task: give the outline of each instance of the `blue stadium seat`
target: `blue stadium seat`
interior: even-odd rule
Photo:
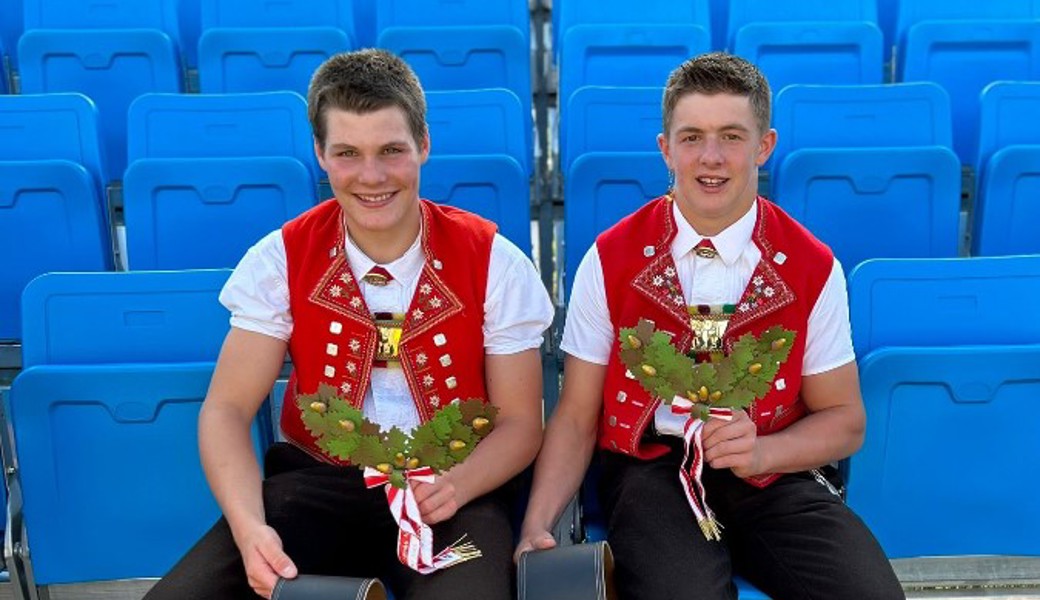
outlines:
[[[356,36],[354,41],[359,48],[375,47],[377,36],[377,0],[353,0],[355,29]]]
[[[1018,145],[1010,146],[996,152],[989,161],[984,176],[979,183],[974,209],[972,244],[972,255],[1040,254],[1040,236],[1037,226],[1040,221],[1040,141],[1033,145]]]
[[[774,94],[791,84],[833,84],[837,85],[880,84],[884,81],[882,32],[872,23],[832,23],[810,22],[797,24],[781,23],[754,23],[744,26],[737,34],[733,52],[756,64],[767,77]]]
[[[847,24],[864,23],[877,25],[878,21],[878,13],[877,0],[848,0],[841,2],[834,2],[830,0],[805,0],[794,3],[780,3],[768,0],[733,0],[729,1],[726,40],[726,46],[732,48],[736,47],[740,30],[751,24],[771,24],[807,25],[811,23]],[[807,39],[812,39],[811,33],[807,32]]]
[[[217,295],[230,273],[229,269],[188,271],[96,273],[50,273],[37,278],[26,288],[22,298],[25,315],[23,322],[23,365],[27,368],[39,365],[87,365],[100,364],[210,362],[215,361],[229,327],[227,310],[218,302]]]
[[[174,43],[176,48],[180,49],[179,0],[152,0],[145,2],[138,0],[21,0],[24,4],[24,21],[25,31],[40,29],[49,30],[111,30],[145,28],[164,32]]]
[[[131,105],[128,117],[128,154],[130,162],[143,158],[203,158],[265,156],[287,156],[295,158],[308,167],[316,183],[322,176],[314,152],[314,144],[304,98],[293,92],[284,91],[248,94],[214,94],[210,95],[166,94],[151,94],[143,96]]]
[[[124,179],[124,209],[126,229],[127,264],[130,270],[165,270],[234,267],[249,248],[264,236],[316,204],[316,189],[305,166],[292,157],[251,157],[246,158],[172,159],[142,159],[131,164]]]
[[[9,61],[9,57],[5,48],[5,43],[2,36],[0,38],[0,94],[7,94],[9,85],[8,84],[10,77],[9,75],[10,69],[8,65],[13,65],[13,61]]]
[[[565,288],[568,295],[577,268],[585,254],[595,241],[597,235],[645,203],[667,192],[669,188],[667,168],[659,152],[605,153],[596,152],[583,155],[574,160],[565,177],[564,229],[565,251]]]
[[[94,179],[83,166],[66,160],[30,160],[16,161],[0,160],[0,258],[0,315],[0,340],[20,340],[22,313],[20,300],[23,289],[34,277],[50,271],[101,271],[113,269],[112,247],[106,212]]]
[[[934,346],[1034,344],[1040,339],[1040,319],[1010,309],[1010,303],[1035,297],[1040,291],[1040,256],[939,259],[882,259],[863,262],[849,274],[850,317],[855,352],[860,358],[879,348],[891,346]]]
[[[690,23],[626,25],[575,25],[568,28],[562,39],[559,72],[559,91],[560,106],[567,106],[571,95],[582,86],[652,86],[663,88],[671,71],[687,58],[711,50],[709,29],[701,25]]]
[[[576,158],[587,152],[658,152],[657,136],[662,130],[661,104],[663,87],[662,85],[647,87],[584,86],[579,88],[573,93],[561,114],[560,127],[560,162],[563,172],[567,171]]]
[[[556,49],[556,54],[560,56],[567,32],[574,26],[588,26],[597,27],[623,26],[641,29],[648,25],[678,24],[683,25],[693,25],[704,30],[708,37],[709,47],[713,27],[712,10],[715,6],[709,4],[709,0],[693,0],[678,2],[671,0],[648,0],[636,3],[625,0],[558,0],[552,5],[555,19],[553,44]]]
[[[25,368],[11,385],[9,417],[14,434],[26,538],[13,540],[31,548],[31,569],[25,570],[32,586],[163,575],[220,514],[199,469],[196,432],[198,411],[228,326],[228,313],[216,300],[230,270],[122,273],[51,273],[35,279],[24,291],[23,353]],[[269,423],[264,412],[252,431],[258,456],[269,439]]]
[[[847,271],[865,259],[888,257],[956,257],[958,253],[961,179],[960,163],[951,150],[940,146],[803,149],[790,153],[779,168],[774,189],[779,205],[831,248]]]
[[[422,170],[420,193],[424,198],[474,212],[498,224],[500,233],[511,241],[527,254],[531,255],[531,232],[530,185],[527,175],[517,161],[507,155],[459,155],[447,156],[439,154],[430,157]]]
[[[904,66],[901,79],[905,81],[934,81],[947,89],[952,100],[952,117],[959,126],[955,129],[954,146],[963,164],[972,164],[977,154],[979,99],[980,93],[985,86],[996,80],[1040,80],[1040,20],[1033,21],[993,23],[963,22],[930,22],[917,25],[910,32],[907,43]]]
[[[1040,0],[991,0],[984,2],[972,0],[898,0],[896,7],[894,40],[898,46],[898,55],[903,55],[910,30],[919,24],[931,21],[972,21],[1029,20],[1040,18]],[[897,55],[897,61],[902,59]]]
[[[529,40],[530,22],[528,0],[500,0],[496,2],[489,2],[485,0],[379,0],[376,6],[377,30],[381,32],[392,27],[489,26],[512,26],[522,32],[525,38]]]
[[[24,29],[23,8],[23,0],[9,0],[4,6],[4,10],[0,12],[0,45],[6,53],[10,68],[14,69],[16,65],[16,51],[18,39]]]
[[[516,93],[524,108],[525,115],[530,115],[532,102],[530,48],[523,31],[511,26],[494,26],[425,27],[417,26],[385,28],[380,31],[377,45],[401,56],[414,70],[426,91],[504,88]]]
[[[977,179],[985,176],[986,165],[995,152],[1010,145],[1023,145],[1040,144],[1040,119],[1035,118],[1040,112],[1040,81],[999,81],[988,85],[984,89],[980,98],[981,112],[980,117],[978,154],[973,163],[975,168]]]
[[[788,86],[777,95],[773,115],[773,124],[780,134],[770,162],[775,170],[792,150],[806,148],[875,147],[906,146],[952,146],[952,127],[949,95],[934,83],[921,82],[910,84],[898,84],[851,86]]]
[[[201,34],[201,0],[178,0],[178,7],[179,36],[181,41],[181,51],[182,63],[186,69],[193,69],[197,67],[197,52],[198,40]]]
[[[1033,413],[1040,390],[1040,345],[1016,346],[894,347],[877,349],[860,362],[860,377],[869,426],[862,449],[851,460],[848,503],[865,520],[890,558],[954,555],[1040,555],[1040,522],[1029,499],[1040,495],[1040,485],[1035,477],[1023,476],[1022,466],[1040,462],[1040,421],[1022,417]],[[948,319],[946,326],[957,330],[963,322]],[[904,309],[899,313],[917,316]]]
[[[328,56],[355,48],[354,8],[349,0],[329,0],[315,1],[295,0],[273,3],[260,0],[201,0],[201,37],[199,41],[199,84],[201,93],[247,92],[289,90],[305,95],[312,73]]]
[[[106,158],[104,175],[106,182],[120,180],[126,165],[127,108],[136,97],[149,92],[179,92],[181,88],[181,72],[173,42],[164,32],[151,29],[103,30],[51,30],[38,29],[26,31],[19,41],[19,74],[22,93],[79,92],[90,97],[98,107],[102,144]]]
[[[69,93],[12,95],[0,97],[0,128],[3,132],[3,142],[0,146],[0,160],[13,161],[62,159],[70,161],[83,166],[91,176],[99,197],[103,197],[103,182],[104,172],[100,144],[98,114],[93,102],[83,94]]]
[[[533,133],[522,103],[516,94],[506,89],[497,88],[476,90],[432,91],[426,93],[427,109],[427,121],[431,137],[432,156],[495,154],[505,154],[515,159],[529,176],[533,171]]]

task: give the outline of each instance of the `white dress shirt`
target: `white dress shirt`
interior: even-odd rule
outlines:
[[[543,340],[543,333],[553,319],[553,306],[533,264],[516,246],[497,233],[492,244],[484,308],[484,343],[487,354],[510,354],[539,347]],[[231,313],[231,326],[288,341],[294,328],[290,309],[285,247],[280,229],[266,236],[246,252],[221,292],[220,301]],[[385,286],[370,285],[362,277],[376,264],[355,245],[348,234],[345,248],[352,272],[369,309],[374,312],[406,313],[410,306],[425,259],[420,246],[421,234],[401,257],[390,263],[382,265],[394,278]],[[386,430],[395,426],[408,432],[420,422],[403,370],[398,366],[372,369],[371,384],[366,391],[363,403],[363,415]]]
[[[757,199],[745,215],[717,235],[709,237],[718,252],[718,258],[703,258],[691,250],[702,238],[683,217],[676,204],[672,204],[672,215],[678,230],[670,248],[687,305],[708,305],[737,304],[761,258],[761,252],[752,239],[757,217]],[[608,308],[602,267],[595,243],[588,251],[577,269],[570,298],[561,348],[570,355],[595,364],[607,365],[615,335]],[[841,264],[835,259],[828,279],[810,314],[802,370],[803,376],[826,372],[853,361],[855,357],[852,345],[845,278]],[[684,418],[673,414],[665,407],[655,414],[655,424],[660,432],[681,435]]]

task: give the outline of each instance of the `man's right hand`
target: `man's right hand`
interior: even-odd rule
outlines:
[[[269,526],[263,525],[254,531],[244,542],[240,548],[245,566],[248,582],[252,589],[259,595],[269,599],[279,578],[291,579],[296,577],[298,573],[296,566],[283,550],[281,539],[275,530]]]
[[[523,532],[520,541],[514,554],[514,561],[519,562],[520,555],[525,552],[533,550],[544,550],[554,548],[557,544],[551,533],[545,530],[539,530],[531,532]]]

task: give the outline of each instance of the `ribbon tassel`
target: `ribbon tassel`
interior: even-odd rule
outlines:
[[[680,468],[680,481],[684,491],[702,532],[708,541],[720,541],[722,525],[718,521],[707,503],[707,495],[701,480],[704,466],[703,453],[703,427],[704,423],[699,414],[694,415],[694,403],[676,395],[671,406],[673,414],[687,414],[688,418],[684,426],[684,456]],[[708,407],[708,417],[726,420],[733,420],[733,409],[726,408]]]
[[[443,569],[480,557],[482,552],[471,542],[465,542],[465,536],[433,556],[433,533],[431,528],[423,522],[415,499],[414,492],[408,484],[410,480],[431,483],[435,482],[435,473],[431,467],[423,467],[404,471],[405,488],[397,488],[390,483],[389,475],[367,466],[364,472],[364,480],[369,489],[383,485],[391,513],[398,525],[398,558],[401,563],[422,574],[426,574]]]

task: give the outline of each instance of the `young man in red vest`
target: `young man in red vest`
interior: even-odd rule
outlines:
[[[770,127],[770,88],[756,67],[735,56],[717,53],[689,59],[671,74],[663,98],[663,133],[657,137],[664,160],[674,176],[674,188],[601,234],[576,273],[562,346],[567,354],[562,398],[547,429],[517,553],[556,545],[548,531],[580,485],[595,447],[601,450],[601,496],[617,567],[616,578],[622,599],[735,599],[732,574],[741,574],[775,599],[884,599],[904,597],[882,549],[861,521],[847,508],[822,469],[854,452],[862,442],[865,421],[850,336],[844,274],[829,249],[772,203],[757,195],[758,169],[769,158],[778,136]],[[619,357],[619,328],[635,326],[642,317],[673,334],[672,342],[683,351],[726,351],[737,337],[779,325],[796,333],[791,351],[766,396],[728,421],[712,418],[703,427],[705,497],[722,527],[721,541],[709,540],[699,527],[680,479],[685,418],[650,396],[626,370]]]
[[[307,102],[318,158],[336,195],[271,233],[246,253],[220,295],[233,316],[200,419],[200,446],[204,470],[225,516],[148,595],[148,599],[226,599],[269,597],[278,579],[317,574],[383,578],[398,599],[512,598],[512,550],[508,482],[532,462],[541,440],[541,375],[539,345],[552,317],[552,306],[529,258],[497,233],[494,224],[464,211],[419,199],[420,169],[430,150],[424,95],[416,76],[401,59],[383,50],[366,50],[333,56],[315,72]],[[296,394],[314,394],[322,384],[330,386],[380,428],[409,431],[455,400],[480,398],[499,408],[493,429],[466,460],[429,483],[410,482],[423,522],[433,527],[435,553],[466,535],[483,556],[424,576],[398,560],[398,526],[389,510],[383,486],[368,490],[360,470],[324,453],[303,424]],[[265,458],[263,481],[250,442],[250,424],[281,370],[287,350],[294,369],[280,417],[286,442],[275,444]]]

